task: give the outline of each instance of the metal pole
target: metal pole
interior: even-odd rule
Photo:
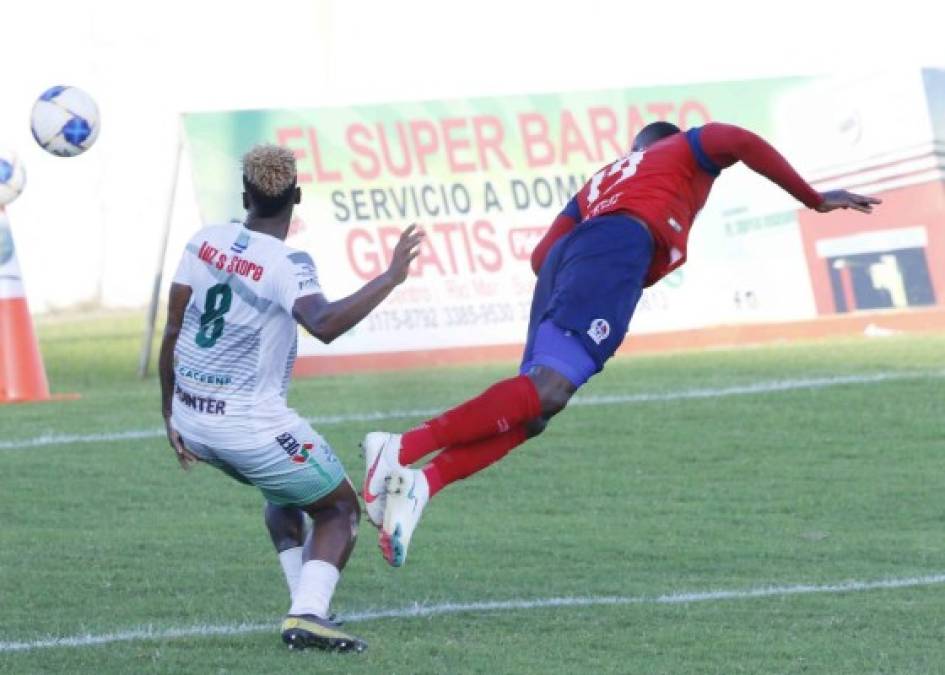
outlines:
[[[183,139],[179,124],[178,127],[178,138],[164,230],[155,275],[150,304],[147,317],[147,324],[141,350],[138,371],[139,378],[147,377],[151,358],[156,319],[160,300],[160,295],[163,278],[163,272],[172,222],[181,158],[183,150]]]

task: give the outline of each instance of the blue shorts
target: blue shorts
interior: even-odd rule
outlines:
[[[557,352],[557,360],[572,362],[581,358],[570,347],[541,325],[549,322],[560,329],[564,336],[580,343],[593,365],[593,371],[577,383],[586,367],[575,368],[573,374],[563,373],[578,387],[602,368],[605,362],[612,357],[626,335],[630,320],[641,295],[653,254],[653,243],[650,233],[636,220],[624,214],[608,214],[584,221],[553,246],[540,270],[533,297],[527,341],[522,363],[523,372],[534,365],[545,365],[562,372],[545,354]]]

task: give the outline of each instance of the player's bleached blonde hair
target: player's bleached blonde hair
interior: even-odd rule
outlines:
[[[267,197],[278,197],[295,185],[297,176],[296,167],[296,161],[292,151],[284,147],[271,144],[262,144],[254,147],[242,157],[242,166],[244,178],[251,186]]]

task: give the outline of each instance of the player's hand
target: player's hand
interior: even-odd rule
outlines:
[[[386,273],[393,284],[398,285],[404,282],[407,276],[410,263],[419,255],[421,245],[426,234],[414,223],[404,230],[394,250],[390,265]]]
[[[183,470],[189,470],[193,465],[199,461],[199,458],[184,447],[183,441],[181,436],[174,428],[170,420],[166,418],[165,423],[166,431],[168,440],[171,447],[175,452],[178,462]]]
[[[846,209],[850,208],[865,213],[872,213],[872,205],[877,205],[883,203],[880,199],[861,195],[842,190],[835,190],[821,193],[823,200],[821,204],[814,209],[822,214],[837,209]]]

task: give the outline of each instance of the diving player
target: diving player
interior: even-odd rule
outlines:
[[[445,486],[485,468],[545,428],[549,420],[566,406],[573,393],[602,368],[624,339],[632,315],[643,290],[686,262],[688,234],[720,171],[739,161],[781,187],[807,207],[822,212],[848,207],[868,214],[880,200],[840,190],[817,193],[770,144],[746,129],[715,122],[684,132],[669,122],[656,122],[641,129],[628,153],[597,172],[567,205],[532,254],[531,264],[538,277],[534,293],[527,340],[519,376],[499,382],[476,397],[401,435],[378,432],[369,433],[362,443],[367,468],[363,489],[368,517],[380,530],[379,543],[384,557],[391,566],[403,566],[412,534],[429,499]],[[437,449],[442,451],[420,471],[406,468]]]

